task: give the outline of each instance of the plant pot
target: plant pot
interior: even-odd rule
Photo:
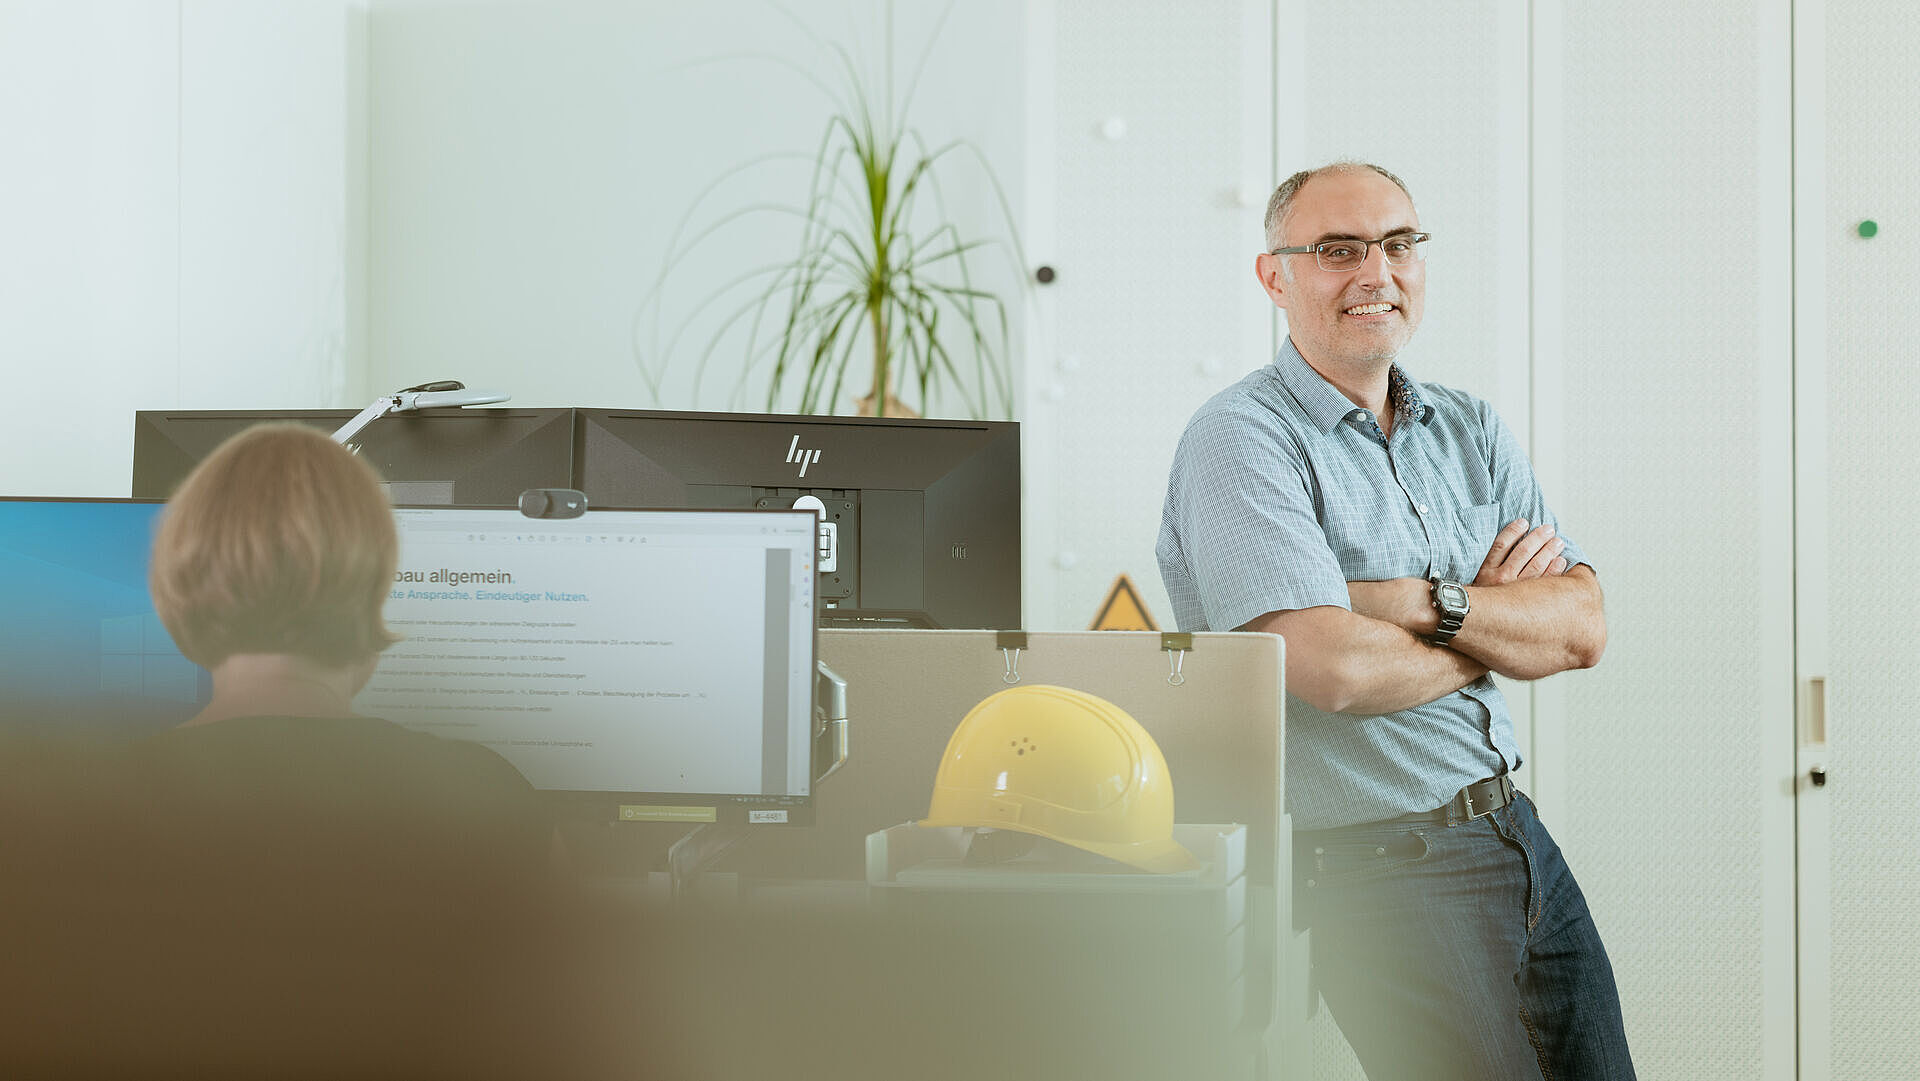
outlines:
[[[886,416],[892,418],[918,418],[919,414],[900,401],[893,393],[887,393],[886,398]],[[857,416],[871,417],[879,415],[874,410],[875,402],[872,394],[855,399],[855,412]]]

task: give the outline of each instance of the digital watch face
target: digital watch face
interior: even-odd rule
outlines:
[[[1439,597],[1444,607],[1450,612],[1465,612],[1469,606],[1466,592],[1463,586],[1452,582],[1445,582],[1439,586]]]

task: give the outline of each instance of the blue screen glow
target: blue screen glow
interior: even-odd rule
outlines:
[[[197,712],[207,699],[211,684],[205,672],[181,655],[154,614],[146,584],[149,551],[160,503],[0,499],[0,586],[6,598],[0,610],[0,685],[6,689],[0,724],[88,736],[132,737],[176,724]]]

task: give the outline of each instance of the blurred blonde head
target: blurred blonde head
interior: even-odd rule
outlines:
[[[210,669],[236,654],[278,654],[302,657],[332,667],[363,663],[396,641],[380,615],[396,569],[397,541],[391,508],[373,469],[316,429],[294,424],[268,424],[251,428],[227,441],[191,473],[168,503],[155,538],[149,585],[157,613],[178,647],[191,660]]]

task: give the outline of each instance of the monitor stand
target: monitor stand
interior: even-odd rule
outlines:
[[[848,759],[847,683],[822,661],[817,661],[814,700],[813,783],[817,785],[838,770]],[[704,823],[695,827],[669,848],[666,856],[672,897],[677,901],[691,896],[699,875],[748,834],[749,827],[739,823]]]
[[[738,823],[705,823],[694,828],[668,849],[667,859],[671,896],[676,903],[693,897],[699,875],[747,835],[749,827]]]

